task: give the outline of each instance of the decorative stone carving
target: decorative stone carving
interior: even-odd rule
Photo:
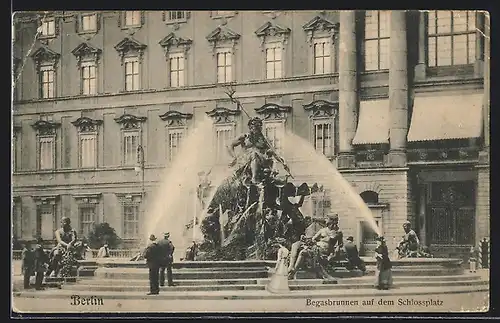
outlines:
[[[55,70],[55,68],[57,63],[60,57],[60,54],[52,50],[46,46],[42,46],[32,53],[31,56],[34,61],[37,68],[38,73],[41,65],[44,64],[50,63]]]
[[[143,193],[118,193],[114,194],[116,195],[120,202],[120,203],[125,204],[138,204],[142,202]]]
[[[56,133],[56,129],[60,127],[61,123],[51,121],[41,120],[37,120],[32,126],[38,133],[38,135],[43,135],[41,136],[50,135],[55,135]]]
[[[95,193],[93,194],[85,194],[73,195],[74,198],[78,204],[99,204],[101,197],[102,194],[100,193]]]
[[[136,40],[131,37],[126,37],[121,41],[114,47],[118,52],[120,56],[121,61],[121,65],[123,65],[126,54],[131,53],[136,53],[139,57],[140,60],[142,60],[144,52],[147,47],[147,45],[143,44]]]
[[[173,33],[171,33],[168,35],[159,42],[160,46],[164,49],[165,55],[168,58],[168,54],[172,47],[174,47],[181,48],[185,55],[186,55],[192,43],[192,39],[186,39],[179,37],[178,37]]]
[[[224,44],[230,44],[232,49],[234,50],[236,44],[240,37],[240,35],[235,32],[224,26],[219,26],[206,37],[208,41],[212,47],[213,53],[215,56],[217,46]]]
[[[81,67],[81,63],[83,59],[89,59],[97,63],[102,52],[102,50],[91,45],[91,44],[83,42],[74,49],[73,48],[72,53],[77,59],[77,65],[79,69]]]
[[[81,117],[76,120],[72,122],[71,123],[79,129],[77,130],[81,133],[88,132],[97,132],[98,130],[98,126],[99,126],[104,122],[101,120],[96,120],[86,117]]]
[[[324,100],[317,100],[307,104],[303,105],[304,109],[310,113],[310,118],[327,117],[336,117],[338,113],[339,105],[337,101],[336,103]]]
[[[271,22],[267,22],[256,31],[255,30],[255,34],[260,38],[261,42],[261,46],[264,51],[266,41],[275,39],[281,41],[283,47],[287,43],[291,30],[290,28],[284,27],[277,24]]]
[[[312,47],[314,37],[320,37],[329,36],[334,40],[335,35],[339,28],[339,24],[332,23],[325,18],[320,16],[317,16],[303,26],[304,31],[307,33],[309,43]]]
[[[230,123],[235,121],[234,119],[241,114],[241,110],[232,110],[227,108],[221,107],[216,107],[216,108],[210,111],[206,112],[206,114],[210,117],[214,119],[214,123],[218,124],[219,123]]]
[[[188,113],[183,113],[178,111],[172,110],[171,110],[159,116],[161,120],[166,121],[168,126],[186,126],[186,121],[192,119],[193,115],[194,114]]]
[[[46,195],[44,196],[34,196],[32,197],[35,202],[35,204],[39,206],[42,205],[50,205],[55,206],[59,197],[58,195]]]
[[[255,112],[260,115],[261,115],[262,119],[267,120],[279,120],[286,119],[286,115],[292,110],[292,106],[283,106],[273,103],[267,103],[260,107],[255,109]]]
[[[123,115],[119,117],[114,119],[115,121],[116,122],[120,124],[122,128],[122,130],[139,129],[141,128],[141,123],[146,121],[148,117],[139,117],[129,114],[123,114]]]

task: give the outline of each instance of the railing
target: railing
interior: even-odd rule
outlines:
[[[131,258],[137,254],[140,250],[141,249],[109,249],[109,254],[111,258]],[[22,256],[22,250],[13,250],[13,260],[21,260]],[[92,251],[92,258],[93,258],[97,257],[98,252],[99,251],[95,249],[93,250]],[[46,253],[47,252],[51,251],[48,249],[46,249]]]

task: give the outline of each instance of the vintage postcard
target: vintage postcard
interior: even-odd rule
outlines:
[[[156,11],[35,11],[13,12],[12,197],[12,310],[16,313],[234,313],[239,312],[352,313],[485,312],[489,311],[490,278],[490,15],[481,10],[363,11]]]

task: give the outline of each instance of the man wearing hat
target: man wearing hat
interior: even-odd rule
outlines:
[[[159,275],[159,285],[164,287],[165,283],[165,268],[167,271],[167,278],[168,286],[173,286],[172,267],[173,259],[173,255],[175,248],[172,242],[169,240],[170,234],[169,232],[164,232],[164,239],[158,242],[158,247],[159,245],[161,255],[161,259]]]
[[[343,247],[344,249],[345,254],[348,261],[348,268],[346,269],[351,270],[357,268],[363,272],[364,273],[366,272],[366,268],[364,263],[363,261],[359,256],[358,250],[356,244],[354,244],[353,240],[354,240],[352,236],[350,236],[345,240],[347,240]]]
[[[162,258],[161,249],[156,241],[156,238],[154,234],[151,234],[149,238],[150,243],[147,247],[144,254],[149,270],[150,292],[146,295],[159,295],[159,271],[161,263]]]
[[[45,251],[43,247],[43,241],[41,237],[37,237],[37,243],[34,250],[34,260],[35,282],[35,290],[43,290],[42,283],[43,285],[44,274],[47,269],[48,260],[48,256]]]

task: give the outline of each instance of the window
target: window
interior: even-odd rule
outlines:
[[[39,29],[40,34],[45,37],[55,36],[56,30],[56,23],[54,18],[50,19],[43,19],[41,25]]]
[[[139,11],[127,11],[126,10],[124,20],[126,28],[127,27],[136,27],[141,25],[141,12]]]
[[[389,52],[390,30],[390,11],[384,11],[372,10],[370,11],[366,11],[365,16],[365,27],[364,50],[364,57],[365,71],[382,70],[389,68]]]
[[[271,145],[278,153],[282,153],[283,151],[284,128],[284,122],[280,121],[276,121],[278,122],[265,122],[264,125],[264,134]]]
[[[39,139],[39,169],[43,170],[54,169],[55,167],[54,157],[55,151],[55,138],[52,136],[48,137],[40,136]]]
[[[137,238],[139,235],[139,204],[129,204],[123,206],[124,236],[126,238]]]
[[[428,14],[428,66],[432,67],[439,66],[463,65],[475,62],[476,38],[476,11],[430,11]]]
[[[173,87],[180,87],[184,86],[184,61],[185,59],[183,54],[181,53],[177,53],[175,54],[171,54],[169,55],[170,67],[170,86]]]
[[[314,74],[326,74],[332,72],[331,63],[331,46],[330,41],[326,38],[321,38],[323,39],[318,39],[314,41]]]
[[[53,65],[46,65],[44,66],[40,66],[40,71],[39,75],[40,79],[40,97],[44,99],[49,98],[54,98],[55,96],[55,71]]]
[[[227,148],[233,139],[234,125],[216,125],[216,154],[217,162],[224,163],[230,161],[229,153]]]
[[[217,53],[217,83],[225,83],[232,82],[232,53],[229,51],[221,51]]]
[[[128,57],[124,59],[125,71],[125,89],[126,91],[130,91],[139,90],[140,88],[140,81],[139,62],[139,58],[137,57]]]
[[[331,201],[329,196],[330,195],[325,192],[317,192],[319,193],[315,193],[312,197],[312,216],[315,218],[324,218],[330,213],[331,209]]]
[[[82,237],[84,236],[86,237],[92,230],[95,222],[96,216],[96,207],[94,206],[80,206],[79,211],[80,224],[79,227],[79,232]]]
[[[278,44],[270,44],[266,49],[266,79],[276,79],[282,77],[282,47]]]
[[[80,168],[95,168],[97,165],[97,135],[92,133],[84,134],[83,133],[79,135],[80,137]]]
[[[97,94],[97,65],[93,62],[82,62],[81,64],[82,94],[87,95],[93,95]]]
[[[182,140],[184,136],[184,129],[169,129],[168,132],[168,161],[173,161],[180,149]]]
[[[137,164],[137,149],[139,145],[139,131],[123,131],[123,149],[124,165],[128,166],[132,166]]]
[[[333,144],[333,125],[331,121],[325,120],[318,121],[314,122],[313,127],[314,125],[314,146],[317,152],[323,154],[328,157],[333,156],[335,152]]]
[[[89,14],[82,14],[81,19],[81,31],[84,32],[89,32],[96,31],[97,29],[97,14],[93,13]]]
[[[212,11],[212,17],[214,18],[225,17],[229,17],[235,15],[235,11]]]
[[[187,12],[185,11],[168,11],[167,20],[168,21],[183,21],[187,19]]]

